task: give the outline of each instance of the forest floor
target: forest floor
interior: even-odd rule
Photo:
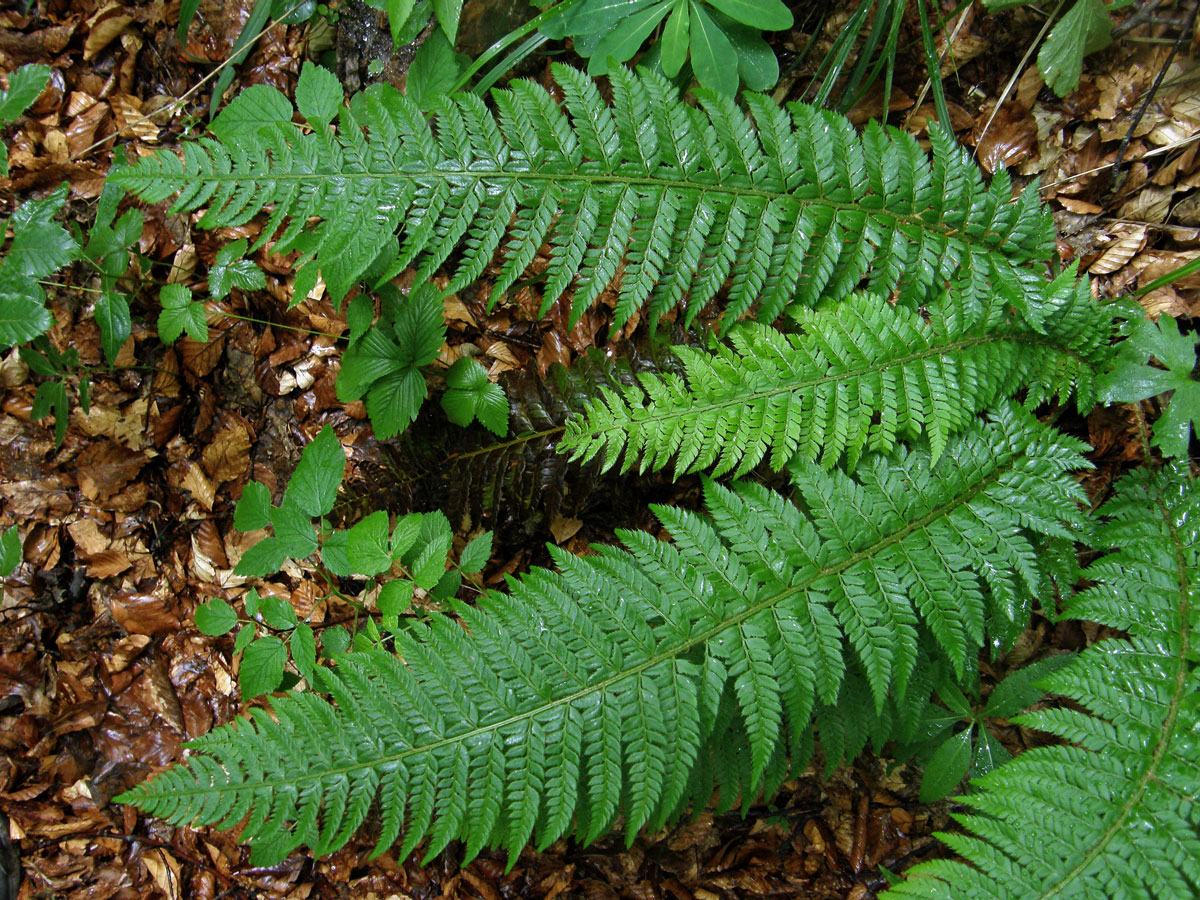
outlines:
[[[156,338],[153,278],[167,271],[206,297],[203,275],[219,247],[261,226],[207,232],[163,205],[143,206],[142,261],[122,282],[134,312],[133,332],[113,368],[105,368],[90,303],[97,278],[81,267],[60,273],[48,294],[57,321],[50,338],[60,348],[75,347],[93,379],[90,415],[74,406],[61,448],[48,421],[30,420],[37,379],[13,351],[0,361],[0,528],[18,523],[25,561],[4,584],[0,612],[0,803],[12,851],[0,864],[22,871],[19,898],[401,897],[679,900],[762,897],[869,899],[886,887],[885,875],[945,851],[931,833],[950,824],[950,804],[918,804],[919,770],[870,756],[825,778],[816,769],[790,781],[774,800],[638,838],[629,850],[615,834],[585,849],[563,839],[541,854],[526,850],[510,873],[497,853],[460,868],[455,845],[428,867],[387,854],[366,864],[366,837],[319,861],[301,851],[271,868],[253,868],[233,833],[166,826],[110,798],[181,756],[181,743],[241,713],[229,637],[207,638],[193,625],[196,606],[210,597],[239,598],[252,585],[232,572],[248,539],[232,527],[233,506],[249,479],[282,486],[303,445],[329,423],[350,453],[350,492],[383,491],[394,507],[433,508],[447,480],[434,462],[422,488],[398,486],[398,454],[373,440],[361,403],[341,404],[333,391],[346,319],[314,293],[289,312],[294,275],[284,260],[260,255],[268,288],[207,304],[210,340],[163,346]],[[1194,34],[1186,38],[1140,121],[1135,117],[1166,60],[1188,3],[1167,3],[1105,51],[1086,60],[1081,88],[1061,101],[1044,87],[1034,65],[1015,70],[1043,21],[1031,11],[989,16],[976,6],[954,16],[939,38],[953,36],[943,73],[956,135],[990,172],[1005,164],[1021,184],[1036,176],[1061,228],[1060,256],[1091,275],[1099,296],[1126,294],[1200,255],[1200,96]],[[227,55],[254,2],[205,0],[183,51],[175,41],[180,0],[41,0],[27,13],[0,10],[0,74],[31,62],[53,67],[51,84],[26,117],[6,131],[12,177],[0,181],[0,215],[67,182],[69,220],[88,228],[115,147],[169,149],[207,121],[212,81],[201,82]],[[653,528],[646,499],[694,503],[696,482],[613,480],[600,499],[566,486],[577,474],[564,467],[554,482],[529,492],[563,496],[499,510],[465,500],[455,525],[496,528],[499,542],[484,574],[488,584],[545,559],[547,540],[577,552],[621,527]],[[641,339],[637,321],[609,335],[610,296],[568,332],[562,310],[540,319],[521,298],[488,315],[474,293],[448,300],[449,359],[470,343],[494,379],[509,371],[536,378],[596,347],[620,349]],[[262,82],[291,94],[303,62],[334,43],[319,27],[273,26],[238,71],[232,90]],[[1137,454],[1131,423],[1118,411],[1102,411],[1068,425],[1095,448],[1086,485],[1097,495]],[[897,72],[889,121],[922,137],[931,111],[918,44],[910,27]],[[256,586],[286,599],[317,628],[352,620],[354,610],[324,597],[313,572],[294,566]],[[1052,649],[1078,649],[1096,636],[1077,624],[1038,621],[1009,654],[983,670],[988,681]],[[1200,312],[1200,273],[1139,297],[1148,310],[1188,319]],[[796,31],[776,38],[783,59],[806,41],[804,3],[797,8]],[[797,100],[808,83],[803,67],[785,77],[778,96]],[[1009,727],[1000,737],[1014,753],[1038,742],[1039,736]],[[1122,181],[1114,184],[1112,163],[1131,128]],[[851,113],[858,123],[881,111],[876,93]],[[524,74],[546,79],[549,57],[536,57]],[[490,4],[467,2],[466,19],[483,16]],[[834,15],[818,38],[827,44],[841,18]],[[1009,99],[991,116],[1010,78]]]

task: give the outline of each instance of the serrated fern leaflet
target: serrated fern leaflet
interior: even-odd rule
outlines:
[[[961,799],[973,812],[954,816],[972,835],[948,834],[941,838],[974,865],[945,860],[917,866],[890,897],[1021,900],[1106,897],[1169,900],[1200,894],[1200,769],[1195,738],[1200,729],[1200,679],[1195,640],[1200,614],[1194,602],[1200,579],[1200,498],[1185,464],[1160,472],[1145,468],[1126,477],[1102,512],[1110,518],[1099,534],[1099,545],[1120,547],[1085,570],[1094,585],[1069,604],[1068,615],[1127,631],[1129,639],[1106,640],[1084,651],[1076,662],[1043,681],[1044,686],[1091,711],[1090,715],[1075,708],[1051,708],[1019,717],[1019,723],[1068,740],[1072,745],[1031,750],[977,782],[981,789]]]
[[[925,633],[959,672],[982,645],[989,623],[1043,590],[1036,542],[1079,535],[1081,492],[1067,473],[1084,465],[1078,444],[1005,407],[994,424],[974,426],[950,442],[936,465],[924,449],[865,460],[855,478],[806,466],[795,477],[799,507],[758,485],[705,486],[710,518],[672,508],[655,508],[674,544],[635,531],[621,534],[627,550],[601,546],[584,558],[556,551],[557,571],[536,570],[471,606],[454,607],[467,629],[437,613],[397,638],[396,655],[375,649],[347,654],[321,687],[336,703],[296,692],[274,701],[274,717],[254,709],[253,721],[222,727],[191,744],[200,753],[121,797],[173,822],[237,824],[250,813],[241,837],[257,845],[259,859],[278,858],[302,842],[325,854],[343,844],[379,798],[382,851],[404,832],[401,858],[426,837],[428,857],[460,837],[468,858],[488,844],[519,850],[533,835],[542,847],[569,830],[594,840],[622,813],[630,836],[708,798],[711,788],[692,777],[707,741],[730,725],[722,709],[736,710],[747,736],[752,791],[807,729],[813,705],[837,700],[850,653],[879,709],[890,691],[903,696]]]
[[[786,307],[842,299],[870,272],[870,284],[879,294],[894,291],[909,304],[932,298],[954,277],[966,302],[981,303],[998,294],[1023,311],[1041,279],[1026,263],[1046,259],[1053,247],[1053,224],[1032,186],[1015,199],[1003,172],[985,186],[978,170],[946,132],[932,129],[933,163],[910,135],[872,125],[861,138],[844,118],[797,103],[782,109],[763,96],[744,95],[749,116],[727,98],[702,94],[701,107],[686,106],[661,77],[613,69],[611,105],[585,75],[567,66],[554,67],[564,105],[539,85],[520,81],[495,94],[495,115],[473,94],[454,95],[427,118],[411,101],[387,85],[374,85],[341,111],[337,133],[318,120],[310,130],[276,115],[247,128],[236,99],[226,112],[231,125],[183,146],[183,157],[161,152],[113,175],[115,181],[153,203],[178,193],[174,210],[206,209],[203,227],[238,226],[270,210],[259,244],[275,239],[274,250],[314,252],[333,296],[340,300],[384,250],[383,270],[394,273],[412,262],[424,279],[450,260],[450,291],[476,280],[500,253],[493,300],[514,284],[544,244],[550,247],[542,299],[542,313],[572,286],[572,323],[619,274],[617,325],[648,303],[652,321],[682,303],[689,321],[728,282],[727,322],[755,307],[760,321],[774,320]],[[288,106],[280,94],[268,106]]]

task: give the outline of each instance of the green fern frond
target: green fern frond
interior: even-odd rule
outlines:
[[[881,710],[889,691],[904,697],[925,636],[958,673],[983,644],[987,621],[1041,591],[1035,539],[1079,536],[1085,525],[1070,471],[1086,465],[1077,443],[1006,407],[992,424],[976,424],[950,443],[935,465],[927,449],[903,450],[861,466],[856,478],[802,466],[795,479],[798,506],[754,483],[731,489],[706,481],[707,517],[674,508],[654,508],[673,544],[634,531],[620,534],[627,548],[597,547],[595,555],[578,558],[552,548],[558,571],[536,570],[456,612],[466,627],[437,613],[397,634],[395,655],[375,648],[345,655],[320,685],[336,706],[309,694],[289,694],[245,721],[220,728],[191,745],[199,753],[121,797],[171,821],[236,825],[250,813],[241,837],[258,845],[258,859],[277,858],[301,843],[329,853],[362,824],[377,797],[382,821],[380,851],[403,833],[402,856],[428,837],[427,857],[458,837],[471,853],[495,844],[517,852],[533,836],[542,847],[569,830],[591,841],[623,815],[629,837],[644,825],[662,822],[704,791],[693,768],[703,756],[735,780],[748,771],[747,792],[778,776],[787,745],[802,742],[815,704],[837,701],[848,665],[861,669],[872,703]],[[743,726],[742,764],[721,751],[715,761],[701,750],[724,734],[736,716]]]
[[[589,404],[583,416],[570,419],[560,447],[579,462],[602,457],[606,469],[623,457],[623,472],[638,462],[640,471],[663,469],[674,457],[676,474],[711,468],[713,475],[746,473],[770,453],[770,466],[779,470],[795,456],[832,466],[844,455],[852,468],[863,451],[887,452],[900,440],[927,434],[936,459],[950,435],[962,430],[979,411],[1026,386],[1031,407],[1052,396],[1064,401],[1073,389],[1081,411],[1095,403],[1094,376],[1111,353],[1112,315],[1090,300],[1087,283],[1068,271],[1047,287],[1039,306],[1043,324],[1039,333],[997,301],[974,309],[951,294],[931,309],[928,321],[914,312],[869,295],[858,295],[835,309],[805,312],[798,316],[804,333],[788,335],[761,325],[745,322],[731,333],[732,346],[718,345],[714,354],[688,347],[678,348],[687,376],[641,375],[637,384],[622,391],[605,390]]]
[[[1055,243],[1052,221],[1032,186],[1015,199],[1003,172],[986,186],[977,168],[947,132],[932,128],[933,163],[910,135],[872,124],[861,138],[845,118],[797,103],[783,110],[761,95],[745,95],[749,116],[727,98],[704,95],[700,109],[683,104],[670,84],[651,73],[613,69],[611,106],[585,74],[559,64],[553,70],[565,100],[561,107],[546,89],[525,81],[495,93],[495,115],[471,94],[453,95],[426,118],[413,102],[387,85],[373,85],[342,110],[336,134],[322,121],[307,128],[276,116],[251,129],[234,100],[214,125],[218,137],[184,143],[182,157],[160,152],[112,175],[116,182],[152,203],[177,195],[173,211],[207,208],[202,227],[237,226],[268,212],[259,246],[274,238],[275,253],[311,245],[332,295],[339,301],[383,251],[394,256],[393,273],[413,262],[424,279],[448,262],[458,244],[465,248],[449,265],[451,291],[473,282],[499,252],[502,264],[491,300],[504,294],[544,243],[551,247],[542,313],[573,285],[572,324],[623,268],[615,319],[619,325],[648,303],[652,321],[682,302],[688,321],[729,281],[727,323],[756,306],[760,321],[771,321],[789,306],[844,299],[868,273],[873,293],[897,293],[909,305],[929,299],[957,278],[968,301],[979,304],[996,295],[1023,310],[1039,279],[1026,263],[1047,259]],[[269,105],[288,106],[280,94]]]
[[[1100,544],[1120,548],[1089,567],[1084,574],[1097,584],[1070,603],[1068,615],[1128,631],[1130,639],[1105,641],[1086,650],[1077,661],[1046,679],[1042,685],[1090,710],[1092,715],[1070,708],[1048,709],[1019,717],[1019,723],[1059,736],[1073,745],[1031,750],[977,782],[981,789],[959,799],[974,811],[955,816],[973,835],[949,834],[940,836],[974,866],[946,860],[917,866],[889,897],[962,898],[1153,898],[1163,900],[1200,896],[1200,753],[1200,660],[1195,643],[1200,614],[1195,602],[1200,581],[1200,495],[1185,464],[1158,473],[1142,468],[1124,479],[1102,513],[1111,517],[1098,536]]]

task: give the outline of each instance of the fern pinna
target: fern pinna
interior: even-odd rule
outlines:
[[[560,448],[580,461],[602,457],[606,469],[624,456],[623,468],[659,469],[674,459],[677,474],[713,467],[713,475],[748,472],[769,453],[771,467],[780,469],[795,456],[832,465],[844,455],[851,468],[864,450],[888,452],[898,439],[927,435],[936,458],[950,435],[962,429],[982,410],[1020,388],[1027,388],[1026,401],[1031,408],[1051,397],[1064,401],[1074,388],[1081,412],[1095,405],[1094,374],[1111,354],[1112,316],[1091,300],[1088,285],[1069,270],[1046,288],[1037,302],[1038,331],[996,299],[975,307],[953,291],[929,308],[929,319],[870,295],[859,295],[834,308],[797,314],[804,333],[786,334],[756,323],[742,323],[730,333],[732,347],[718,344],[714,354],[690,347],[677,348],[687,376],[642,374],[637,384],[620,391],[603,389],[581,416],[569,420]]]
[[[897,292],[910,305],[932,298],[952,279],[967,302],[999,296],[1020,310],[1040,288],[1040,276],[1025,264],[1048,259],[1055,243],[1052,221],[1032,187],[1015,199],[1003,171],[988,184],[948,133],[932,128],[933,163],[910,135],[873,125],[860,138],[846,119],[799,103],[781,109],[764,96],[745,94],[749,117],[731,99],[702,93],[700,107],[688,106],[661,77],[614,68],[610,106],[587,75],[560,64],[553,71],[564,99],[562,106],[542,87],[522,80],[495,94],[496,115],[471,93],[444,98],[428,120],[412,101],[387,85],[374,85],[345,107],[296,92],[310,129],[293,122],[293,105],[272,87],[251,86],[212,123],[215,136],[184,143],[182,159],[169,152],[148,156],[111,177],[151,203],[178,194],[174,211],[206,208],[203,227],[237,226],[270,209],[258,246],[274,238],[273,251],[314,258],[338,302],[369,267],[392,274],[415,262],[419,279],[427,279],[464,246],[449,268],[451,291],[473,283],[501,252],[493,302],[519,278],[544,244],[550,244],[541,311],[572,287],[572,323],[621,272],[615,322],[621,324],[648,302],[652,321],[682,302],[689,322],[728,280],[727,323],[756,305],[759,320],[771,321],[792,304],[807,307],[844,298],[868,274],[875,293]]]
[[[980,790],[958,799],[971,810],[954,816],[972,835],[939,835],[971,864],[943,860],[916,866],[889,897],[1021,900],[1106,897],[1163,900],[1200,896],[1200,765],[1196,750],[1200,724],[1200,661],[1195,644],[1200,615],[1196,602],[1200,579],[1200,496],[1186,462],[1158,472],[1147,466],[1124,478],[1101,514],[1110,517],[1099,533],[1098,545],[1121,548],[1092,564],[1084,573],[1096,585],[1078,595],[1066,608],[1068,617],[1097,622],[1128,632],[1129,638],[1103,641],[1082,652],[1078,660],[1044,680],[1044,686],[1091,711],[1091,716],[1074,708],[1052,708],[1024,715],[1016,721],[1067,740],[1071,745],[1030,750],[976,782]]]
[[[727,488],[706,481],[707,517],[672,508],[654,509],[675,542],[658,541],[642,532],[621,533],[627,550],[603,546],[584,558],[554,550],[558,571],[535,570],[471,606],[453,607],[466,629],[444,614],[411,621],[396,637],[396,653],[367,648],[347,654],[316,685],[335,702],[295,691],[273,702],[273,716],[261,709],[190,744],[198,753],[121,797],[171,821],[236,825],[249,815],[241,837],[256,845],[259,859],[277,859],[302,842],[324,854],[344,844],[378,799],[382,825],[377,850],[383,851],[404,831],[401,857],[427,837],[429,857],[460,837],[468,859],[488,845],[516,852],[533,836],[542,847],[569,830],[591,841],[622,815],[629,836],[709,799],[713,740],[724,742],[732,708],[749,749],[748,791],[756,792],[772,762],[805,740],[815,703],[836,703],[849,663],[862,673],[875,709],[905,692],[925,643],[961,675],[990,632],[1008,632],[1046,586],[1037,549],[1046,539],[1074,539],[1085,529],[1080,490],[1068,473],[1086,465],[1079,443],[1041,425],[1019,409],[1001,407],[991,424],[977,423],[949,442],[935,464],[927,447],[864,460],[854,477],[802,464],[795,473],[796,504],[753,483]]]

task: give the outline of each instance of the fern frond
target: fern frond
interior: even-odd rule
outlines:
[[[660,76],[613,69],[611,106],[585,74],[560,64],[553,71],[566,99],[561,107],[543,87],[524,81],[496,94],[494,116],[473,96],[455,94],[426,119],[413,102],[387,85],[371,86],[342,111],[336,134],[322,121],[310,130],[275,118],[255,130],[242,125],[184,145],[182,158],[166,153],[145,157],[112,178],[151,203],[176,195],[175,212],[206,207],[204,227],[237,226],[270,211],[259,245],[275,238],[274,251],[286,253],[309,231],[319,265],[332,294],[339,301],[382,251],[395,257],[391,272],[414,262],[425,277],[446,263],[461,242],[466,250],[448,266],[452,288],[474,280],[498,252],[503,262],[492,300],[504,292],[544,243],[551,247],[543,313],[574,283],[572,324],[614,278],[625,259],[616,314],[618,325],[648,302],[656,318],[681,302],[689,321],[729,281],[727,323],[757,304],[758,319],[770,322],[787,307],[843,299],[869,273],[875,293],[897,293],[908,306],[930,299],[957,278],[969,303],[981,304],[996,294],[1023,310],[1039,279],[1026,263],[1047,259],[1053,247],[1053,224],[1032,186],[1014,200],[1003,172],[988,184],[949,134],[933,129],[933,163],[908,134],[872,125],[861,138],[843,117],[800,104],[781,109],[764,96],[746,95],[747,115],[728,98],[706,95],[701,108],[688,107]],[[238,115],[236,99],[223,115]]]
[[[712,467],[712,474],[746,473],[770,453],[770,466],[779,470],[795,456],[832,466],[844,455],[852,467],[863,451],[887,452],[898,440],[927,435],[936,459],[950,435],[962,430],[976,413],[1025,386],[1030,407],[1051,396],[1064,400],[1074,389],[1081,411],[1095,403],[1094,376],[1111,353],[1112,315],[1090,300],[1087,283],[1068,271],[1048,286],[1038,305],[1043,325],[1038,331],[994,301],[982,308],[964,304],[953,292],[931,309],[929,319],[870,295],[859,295],[833,310],[806,311],[798,317],[804,333],[788,335],[761,325],[743,323],[731,333],[731,346],[718,345],[714,353],[679,347],[687,377],[641,374],[639,383],[622,391],[607,390],[591,402],[583,416],[569,420],[561,447],[579,462],[602,457],[606,470],[623,457],[622,471],[637,463],[641,472],[663,468],[674,458],[676,475]]]
[[[1041,587],[1034,537],[1077,536],[1083,528],[1079,489],[1067,473],[1084,465],[1079,444],[1006,407],[992,424],[977,424],[952,441],[935,465],[925,448],[864,462],[856,478],[802,466],[795,482],[798,506],[754,483],[727,489],[709,480],[705,492],[710,517],[672,508],[654,509],[674,543],[636,532],[620,533],[627,549],[597,546],[595,555],[578,558],[552,548],[558,571],[536,570],[456,611],[466,628],[438,614],[397,634],[395,656],[378,648],[346,654],[321,686],[336,704],[295,692],[274,701],[274,717],[260,711],[191,745],[201,752],[122,797],[173,822],[236,824],[254,810],[241,836],[259,845],[259,858],[277,858],[302,842],[327,852],[341,845],[379,799],[384,849],[403,831],[402,856],[427,837],[427,856],[459,837],[473,850],[496,844],[517,852],[533,834],[542,847],[570,829],[591,841],[624,815],[628,835],[670,816],[703,790],[692,769],[703,756],[736,781],[747,771],[746,792],[778,776],[785,739],[806,732],[814,705],[837,700],[848,663],[861,670],[876,710],[890,691],[905,695],[924,634],[958,672],[983,643],[989,607],[1010,594],[1032,597]],[[744,724],[739,761],[702,752],[736,717]]]
[[[1158,473],[1145,467],[1126,477],[1102,512],[1110,518],[1099,534],[1099,544],[1121,548],[1088,567],[1085,576],[1097,583],[1068,606],[1068,616],[1094,621],[1127,631],[1130,639],[1104,641],[1083,652],[1078,660],[1046,679],[1042,684],[1092,712],[1058,707],[1020,716],[1019,723],[1059,736],[1073,745],[1031,750],[977,782],[980,790],[958,799],[974,812],[954,816],[973,835],[945,834],[942,838],[974,866],[947,860],[920,865],[888,896],[939,898],[1142,898],[1161,900],[1200,896],[1200,759],[1195,738],[1200,731],[1200,669],[1195,643],[1200,614],[1195,602],[1200,581],[1200,495],[1185,464]]]

